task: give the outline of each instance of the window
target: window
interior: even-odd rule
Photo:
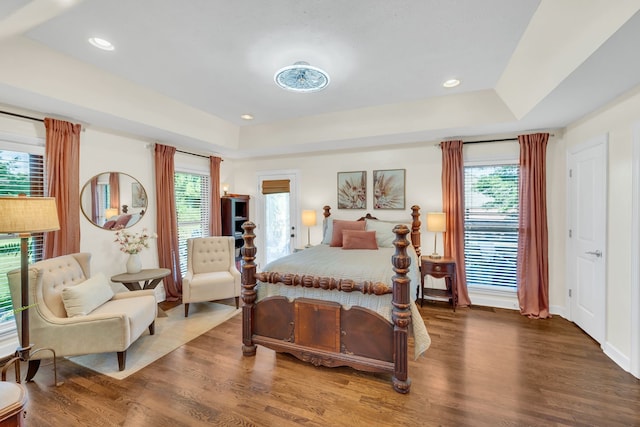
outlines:
[[[510,164],[508,165],[476,166],[465,166],[465,214],[464,218],[465,230],[464,240],[465,250],[465,264],[468,286],[496,286],[505,289],[516,289],[516,268],[518,237],[518,217],[519,213],[518,198],[518,165]]]
[[[177,214],[178,238],[180,267],[183,274],[187,271],[187,239],[194,237],[201,237],[209,235],[209,218],[210,180],[208,175],[176,172],[174,176],[175,194]]]
[[[42,196],[44,191],[43,156],[39,154],[31,154],[23,152],[4,150],[0,146],[0,196],[12,196],[23,193],[29,196]],[[14,339],[16,332],[15,318],[12,306],[11,296],[8,284],[7,272],[20,267],[20,238],[15,235],[0,234],[0,354],[7,354],[16,348],[7,348],[15,344]],[[42,259],[43,249],[43,233],[32,235],[28,240],[29,264],[33,263]]]

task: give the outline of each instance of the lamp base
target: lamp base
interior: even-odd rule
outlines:
[[[436,252],[435,252],[431,254],[430,253],[429,258],[434,259],[441,259],[442,257],[441,255]]]

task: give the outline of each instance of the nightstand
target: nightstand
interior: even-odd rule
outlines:
[[[444,258],[434,259],[427,256],[421,256],[421,285],[416,292],[416,300],[420,299],[421,307],[425,299],[429,300],[444,301],[450,301],[453,307],[454,313],[458,302],[456,275],[456,261],[452,258]],[[424,278],[427,274],[435,278],[445,278],[446,289],[425,288],[424,283]]]

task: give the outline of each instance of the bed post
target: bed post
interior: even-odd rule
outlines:
[[[243,341],[242,351],[244,356],[255,356],[256,352],[256,346],[252,341],[253,334],[252,330],[254,309],[257,294],[255,290],[256,282],[255,274],[256,270],[255,259],[256,249],[254,245],[255,234],[253,232],[256,226],[253,222],[247,221],[242,226],[244,244],[241,251],[243,256],[242,277],[242,295],[243,305],[242,309]]]
[[[411,208],[412,212],[411,215],[413,219],[412,223],[411,236],[411,242],[414,247],[418,257],[419,259],[421,255],[421,248],[420,250],[421,242],[420,231],[421,223],[420,219],[419,206],[413,205]]]
[[[410,244],[406,237],[410,230],[404,225],[396,225],[393,230],[396,235],[396,238],[393,243],[396,249],[395,253],[392,257],[393,270],[396,274],[392,278],[393,284],[392,313],[392,317],[394,325],[394,335],[393,342],[395,358],[394,363],[394,372],[392,380],[394,390],[400,393],[409,393],[411,382],[408,376],[408,328],[411,322],[410,300],[409,289],[410,279],[406,276],[412,259],[407,254],[406,248]]]

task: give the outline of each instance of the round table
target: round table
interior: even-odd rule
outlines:
[[[162,279],[171,273],[171,269],[161,268],[157,268],[155,269],[143,269],[137,273],[123,273],[111,277],[111,282],[121,283],[130,290],[154,289]]]

